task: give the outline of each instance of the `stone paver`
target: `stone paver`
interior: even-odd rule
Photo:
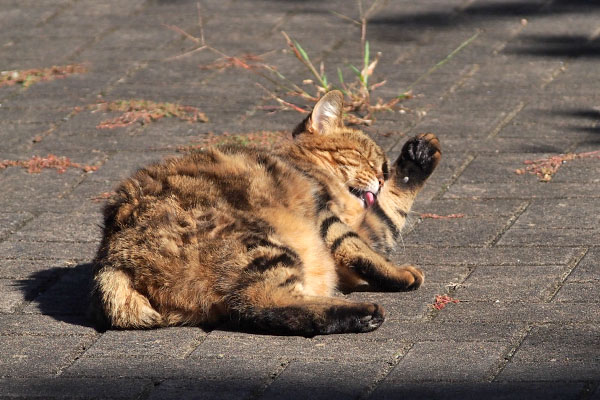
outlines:
[[[395,159],[407,137],[426,131],[436,132],[443,146],[443,161],[416,202],[394,262],[413,262],[425,271],[426,283],[415,293],[352,293],[346,298],[379,302],[386,310],[387,321],[374,333],[311,338],[277,337],[230,331],[227,324],[212,331],[191,327],[146,331],[96,331],[85,317],[93,256],[100,241],[103,199],[119,181],[146,163],[181,154],[180,147],[202,143],[211,135],[290,130],[303,116],[295,112],[265,112],[262,108],[276,105],[255,83],[270,83],[245,69],[209,67],[220,57],[208,50],[177,58],[197,44],[165,26],[176,26],[199,37],[196,0],[134,0],[0,0],[0,72],[82,63],[88,72],[25,87],[0,86],[0,160],[29,160],[34,156],[61,155],[76,163],[99,167],[94,171],[73,168],[30,173],[24,168],[0,168],[0,398],[207,399],[339,398],[360,399],[600,399],[599,286],[600,247],[600,159],[591,157],[564,162],[549,182],[540,182],[534,174],[515,174],[529,160],[600,150],[600,41],[600,5],[595,1],[500,0],[392,1],[370,18],[367,33],[372,54],[383,52],[371,82],[387,80],[373,95],[390,98],[410,88],[414,94],[403,113],[381,113],[373,126],[365,128]],[[335,81],[339,65],[347,81],[353,78],[346,64],[362,65],[358,27],[330,11],[357,18],[356,3],[338,0],[328,2],[203,0],[201,4],[205,40],[230,55],[258,55],[296,83],[311,77],[285,47],[281,29],[297,39],[317,64],[323,61],[329,79]],[[96,128],[119,114],[94,110],[95,104],[123,99],[143,99],[198,107],[210,121],[194,124],[172,118],[113,129]],[[478,32],[476,39],[430,73],[425,72]],[[459,301],[437,311],[433,306],[436,296],[446,294]]]

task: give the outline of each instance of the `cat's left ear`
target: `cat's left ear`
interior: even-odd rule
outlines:
[[[343,120],[342,116],[343,108],[343,94],[337,90],[332,90],[324,95],[316,104],[311,114],[301,123],[296,127],[292,133],[294,137],[305,132],[313,134],[325,135],[333,130],[343,126]]]

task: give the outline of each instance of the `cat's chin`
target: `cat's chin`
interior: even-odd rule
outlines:
[[[359,189],[353,187],[349,187],[349,191],[359,200],[364,208],[369,208],[375,203],[377,199],[377,195],[371,191],[367,191]]]

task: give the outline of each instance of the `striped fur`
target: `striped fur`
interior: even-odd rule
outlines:
[[[334,90],[322,98],[311,115],[294,131],[295,143],[276,154],[254,149],[230,147],[202,151],[143,168],[122,183],[106,207],[104,236],[96,258],[95,284],[91,310],[96,319],[116,328],[149,328],[184,324],[213,325],[227,319],[238,320],[241,326],[272,333],[306,335],[369,331],[377,328],[384,320],[383,308],[375,304],[352,302],[332,296],[334,289],[355,290],[366,286],[391,291],[416,289],[423,281],[423,272],[412,266],[396,267],[385,256],[393,248],[415,195],[440,159],[439,143],[433,134],[421,135],[407,142],[400,157],[391,167],[382,150],[362,132],[344,127],[341,121],[342,95]]]

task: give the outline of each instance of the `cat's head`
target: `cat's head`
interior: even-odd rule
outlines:
[[[343,94],[339,91],[335,90],[327,93],[318,102],[309,116],[294,129],[293,135],[297,145],[310,160],[340,179],[346,187],[362,204],[363,208],[368,208],[374,204],[385,182],[389,177],[389,162],[384,152],[371,138],[361,131],[344,126],[342,119],[343,105]]]

